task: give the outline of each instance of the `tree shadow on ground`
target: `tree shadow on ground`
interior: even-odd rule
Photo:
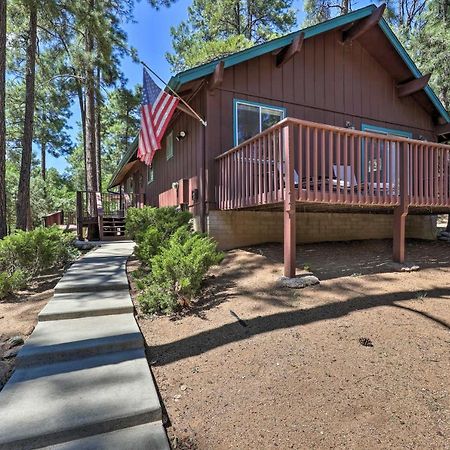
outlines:
[[[394,272],[399,270],[399,266],[393,263],[392,256],[392,239],[374,240],[331,242],[298,245],[296,262],[297,270],[305,269],[310,270],[321,280],[325,280],[343,277]],[[448,243],[440,241],[428,241],[408,239],[406,251],[407,263],[418,265],[422,268],[450,267],[450,247]],[[244,250],[256,254],[263,255],[273,262],[282,265],[283,261],[283,248],[281,244],[268,244],[255,247],[249,247]]]
[[[402,305],[398,303],[413,299],[413,294],[410,290],[392,293],[364,295],[358,294],[346,301],[338,301],[332,302],[307,309],[295,309],[265,316],[260,316],[246,320],[246,328],[238,322],[227,323],[217,328],[204,331],[200,333],[168,343],[149,347],[149,351],[154,365],[161,366],[204,353],[213,349],[249,338],[253,336],[277,330],[306,325],[316,322],[344,317],[354,312],[384,306],[398,307],[406,309],[450,330],[450,323],[426,313]],[[444,299],[450,303],[450,288],[436,288],[424,292],[428,297]]]

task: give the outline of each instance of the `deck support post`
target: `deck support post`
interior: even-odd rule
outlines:
[[[296,269],[296,204],[294,178],[294,134],[293,125],[288,123],[283,128],[282,134],[283,150],[285,158],[285,184],[284,207],[284,276],[290,278],[295,277]]]
[[[78,191],[77,190],[76,197],[76,220],[77,232],[77,236],[79,240],[83,240],[83,207],[82,196],[82,192]]]
[[[408,187],[408,161],[409,145],[406,143],[400,143],[400,153],[399,157],[400,161],[400,181],[399,190],[400,204],[394,208],[393,233],[393,260],[402,264],[405,260],[405,249],[406,227],[406,220],[408,213],[409,202]]]

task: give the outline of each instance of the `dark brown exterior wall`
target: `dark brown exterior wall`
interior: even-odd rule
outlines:
[[[396,89],[397,81],[356,41],[351,44],[341,45],[341,31],[334,31],[305,40],[301,52],[280,68],[276,68],[274,55],[268,54],[226,69],[221,87],[213,92],[201,90],[190,104],[208,120],[206,131],[206,183],[208,208],[215,209],[216,156],[233,147],[233,99],[243,99],[287,108],[287,116],[343,127],[348,120],[356,129],[361,129],[361,124],[365,123],[412,132],[415,138],[422,136],[428,140],[436,140],[431,116],[411,97],[398,99]],[[174,141],[174,158],[166,162],[165,151],[158,152],[154,160],[155,181],[147,186],[145,166],[140,164],[137,170],[142,176],[148,204],[158,205],[158,194],[170,188],[172,183],[182,178],[189,178],[200,187],[202,166],[203,128],[199,122],[183,113],[173,123],[174,136],[181,130],[187,131],[188,137],[182,142]]]

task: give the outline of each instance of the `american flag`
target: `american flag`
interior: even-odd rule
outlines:
[[[143,71],[143,95],[141,107],[141,128],[139,136],[138,158],[147,165],[151,165],[156,150],[161,149],[161,141],[168,124],[180,100],[160,89],[152,79],[145,69]]]

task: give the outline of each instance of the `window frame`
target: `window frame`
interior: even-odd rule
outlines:
[[[174,147],[173,134],[173,130],[172,130],[166,135],[165,142],[166,156],[166,160],[168,161],[174,157]],[[169,140],[171,144],[170,146],[171,150],[170,155],[169,152]]]
[[[282,114],[280,121],[286,118],[287,111],[286,107],[279,106],[246,100],[239,99],[233,98],[233,139],[234,147],[238,146],[238,129],[238,106],[239,104],[257,107],[259,108],[259,133],[261,133],[262,121],[261,109],[270,109],[281,112]]]
[[[147,167],[147,186],[155,181],[154,176],[154,169],[152,164],[148,166]]]
[[[408,131],[401,130],[383,127],[375,125],[365,123],[361,123],[361,131],[365,131],[386,136],[394,136],[407,138],[412,139],[413,137],[413,133]],[[361,167],[364,163],[365,153],[365,143],[363,137],[361,148]],[[361,175],[362,177],[362,181],[364,181],[364,167],[362,167]],[[398,148],[394,148],[389,150],[393,152],[394,156]]]

